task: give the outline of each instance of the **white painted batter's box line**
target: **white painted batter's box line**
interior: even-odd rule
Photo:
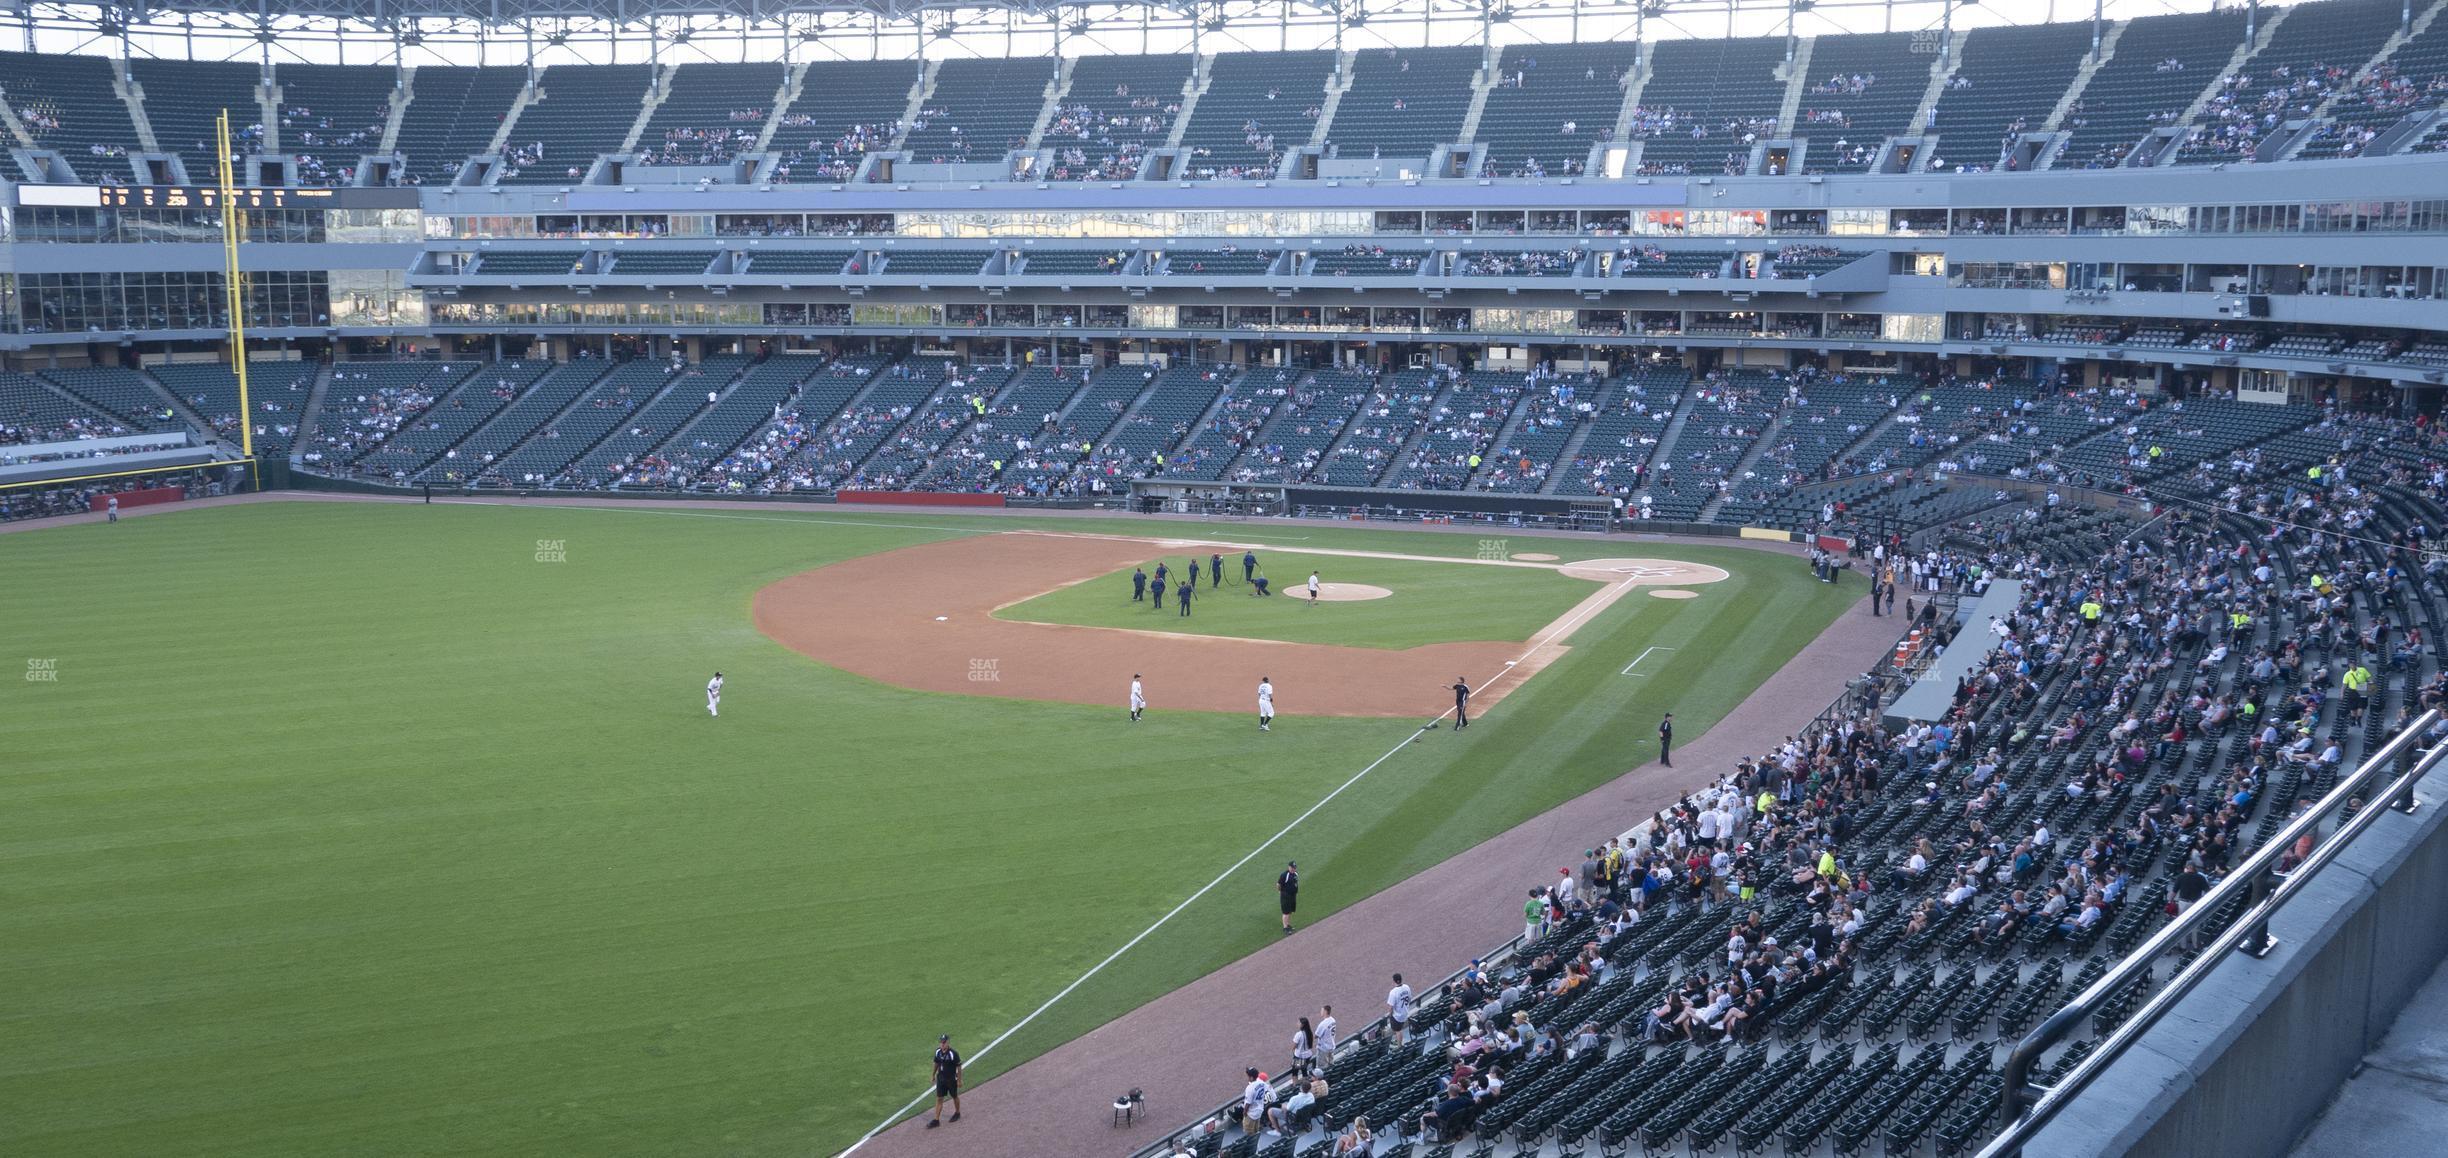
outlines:
[[[1652,653],[1659,651],[1672,651],[1678,649],[1668,646],[1653,646],[1646,649],[1619,673],[1627,676],[1634,674],[1634,669]]]

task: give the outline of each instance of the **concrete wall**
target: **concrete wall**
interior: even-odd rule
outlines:
[[[2027,1158],[2123,1155],[2259,1158],[2286,1154],[2448,950],[2448,770],[2434,769],[2417,787],[2425,806],[2413,816],[2384,815],[2272,921],[2280,946],[2261,961],[2233,954],[2026,1147]],[[2175,968],[2172,957],[2157,975],[2164,979]]]

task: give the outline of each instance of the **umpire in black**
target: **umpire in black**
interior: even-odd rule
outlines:
[[[1299,875],[1296,861],[1288,861],[1286,869],[1278,876],[1278,889],[1283,933],[1287,935],[1294,931],[1291,917],[1296,910],[1299,885]]]

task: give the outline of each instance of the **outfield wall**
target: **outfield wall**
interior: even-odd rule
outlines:
[[[2221,1158],[2276,1158],[2287,1153],[2448,952],[2448,922],[2439,915],[2448,889],[2448,764],[2418,781],[2419,812],[2382,816],[2270,920],[2279,946],[2261,960],[2237,954],[2219,965],[2025,1147],[2026,1158],[2092,1158],[2103,1155],[2200,1155]]]

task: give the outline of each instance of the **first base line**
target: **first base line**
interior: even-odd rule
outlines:
[[[1327,793],[1275,833],[1022,1018],[965,1060],[968,1065],[979,1061],[1223,883],[1310,818],[1453,713],[1449,707]],[[1543,648],[1573,631],[1581,623],[1612,603],[1593,599],[1585,601],[1574,613],[1552,624],[1529,643],[1528,649],[1472,689],[1475,695]],[[879,1134],[906,1119],[932,1092],[931,1085],[835,1156],[848,1158]],[[1630,576],[1616,586],[1627,590],[1634,580]]]

